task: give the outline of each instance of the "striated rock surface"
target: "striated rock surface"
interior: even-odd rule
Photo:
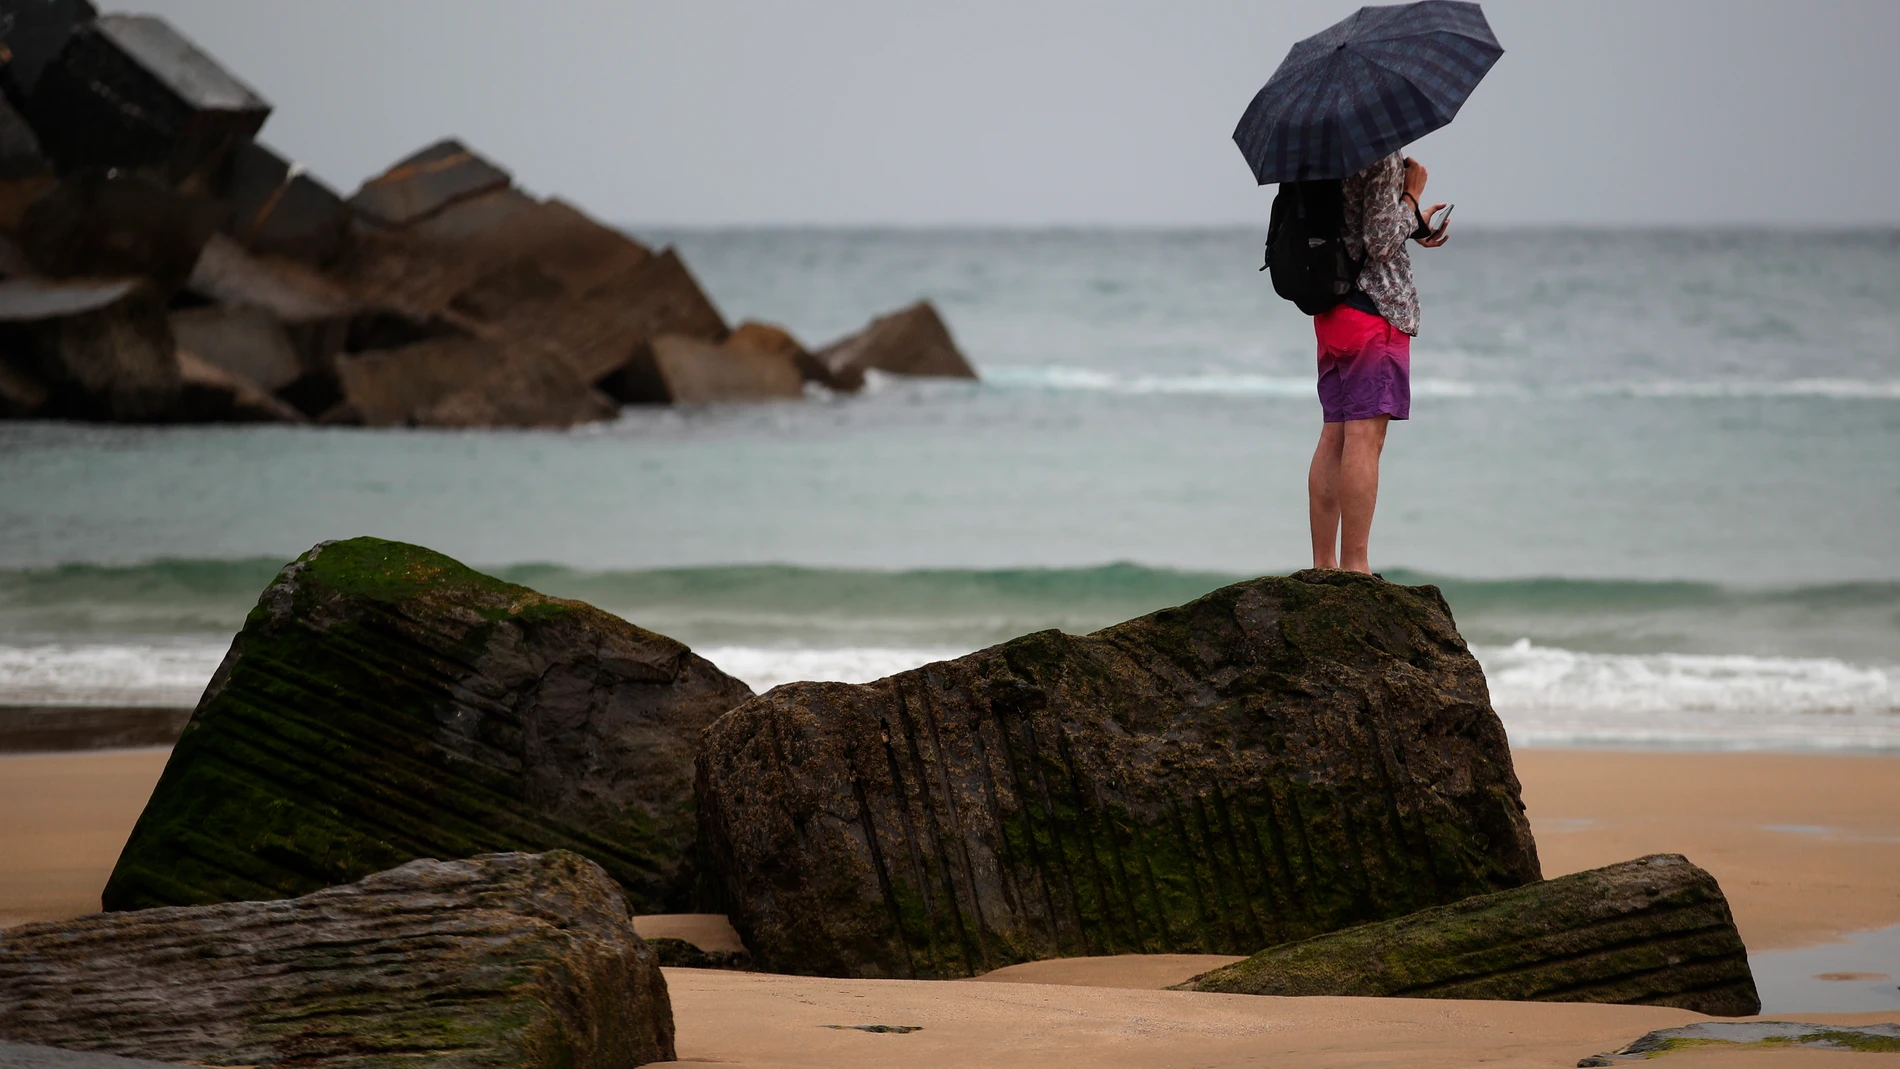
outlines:
[[[1399,997],[1615,1003],[1672,1006],[1712,1015],[1745,1017],[1761,1010],[1744,946],[1715,878],[1677,854],[1652,856],[1422,911],[1413,915],[1270,948],[1183,985],[1186,989],[1240,994]]]
[[[840,388],[854,389],[862,384],[865,371],[874,370],[903,375],[975,379],[979,377],[955,343],[937,310],[929,301],[923,301],[875,320],[862,331],[833,343],[817,355]]]
[[[954,977],[1044,957],[1146,952],[1238,953],[1537,881],[1540,872],[1503,728],[1489,705],[1485,681],[1435,587],[1405,587],[1343,572],[1312,571],[1236,584],[1190,603],[1081,637],[1049,631],[868,684],[801,683],[779,687],[718,719],[702,738],[697,787],[702,846],[738,931],[764,970],[841,976]]]
[[[570,852],[505,853],[458,861],[419,860],[355,883],[294,899],[106,914],[0,930],[0,1038],[118,1055],[210,1065],[390,1066],[516,1069],[615,1069],[674,1059],[672,1011],[656,954],[638,938],[618,888],[599,867]]]
[[[694,899],[693,743],[704,726],[752,693],[681,644],[584,605],[495,580],[424,548],[369,538],[320,545],[286,568],[261,597],[185,729],[104,890],[104,907],[113,910],[286,897],[341,883],[420,857],[455,858],[498,850],[572,849],[600,863],[644,913],[690,908]]]

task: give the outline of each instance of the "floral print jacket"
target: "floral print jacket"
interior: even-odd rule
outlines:
[[[1403,200],[1404,170],[1402,154],[1393,153],[1344,180],[1343,191],[1346,248],[1350,254],[1365,261],[1358,278],[1358,288],[1368,296],[1392,325],[1408,335],[1418,335],[1420,310],[1407,241],[1419,222],[1409,201]]]

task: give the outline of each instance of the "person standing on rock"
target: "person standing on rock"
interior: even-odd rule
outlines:
[[[1242,115],[1233,137],[1259,185],[1278,184],[1268,236],[1266,265],[1276,292],[1315,319],[1323,429],[1309,469],[1309,510],[1314,567],[1370,572],[1368,544],[1379,484],[1379,465],[1389,421],[1410,418],[1410,341],[1419,328],[1419,306],[1406,240],[1437,248],[1448,239],[1450,208],[1442,203],[1422,210],[1427,170],[1402,152],[1404,146],[1449,123],[1503,51],[1478,4],[1461,0],[1421,0],[1411,3],[1368,6],[1294,46]]]
[[[1342,236],[1347,255],[1360,267],[1350,292],[1337,304],[1313,318],[1318,347],[1318,390],[1324,423],[1308,474],[1309,509],[1314,567],[1369,572],[1369,536],[1378,493],[1380,461],[1389,421],[1410,419],[1410,342],[1419,330],[1420,307],[1406,242],[1410,237],[1426,247],[1439,247],[1449,239],[1448,220],[1434,230],[1425,223],[1448,206],[1419,207],[1429,172],[1417,161],[1394,152],[1341,182]]]

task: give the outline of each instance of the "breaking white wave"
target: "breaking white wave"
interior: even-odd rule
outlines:
[[[831,649],[722,646],[695,651],[761,693],[773,687],[794,681],[868,682],[937,661],[962,655],[968,650],[885,647],[864,647]]]
[[[1732,749],[1900,750],[1900,669],[1855,665],[1834,659],[1659,653],[1637,654],[1584,653],[1519,641],[1509,646],[1474,649],[1486,671],[1493,702],[1516,745],[1611,745]]]
[[[1623,746],[1657,748],[1877,751],[1900,751],[1900,669],[1857,665],[1834,659],[1657,653],[1613,654],[1579,652],[1520,641],[1510,645],[1474,648],[1487,673],[1492,700],[1516,746]],[[179,642],[162,644],[57,644],[0,646],[0,705],[194,705],[225,652],[226,642]],[[709,644],[697,652],[760,692],[800,679],[862,683],[969,652],[965,648],[898,646],[801,647]]]
[[[227,650],[229,642],[183,641],[166,643],[100,644],[48,644],[0,647],[0,705],[114,705],[182,707],[195,705]]]
[[[1821,398],[1830,399],[1900,400],[1900,380],[1813,378],[1782,380],[1636,380],[1561,384],[1533,389],[1519,384],[1422,377],[1412,381],[1412,396],[1431,398],[1569,398],[1614,397],[1661,399]],[[1143,395],[1185,395],[1264,398],[1311,399],[1315,387],[1312,377],[1209,372],[1172,375],[1131,374],[1062,365],[994,367],[985,370],[984,381],[989,387],[1003,389]]]

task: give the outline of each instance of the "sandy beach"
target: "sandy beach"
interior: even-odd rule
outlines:
[[[682,1060],[758,1066],[953,1065],[1241,1066],[1258,1064],[1334,1066],[1573,1065],[1579,1057],[1620,1046],[1646,1031],[1700,1019],[1684,1011],[1638,1007],[1389,1000],[1277,999],[1157,990],[1232,959],[1201,954],[1031,962],[970,982],[843,981],[668,969]],[[1751,952],[1825,943],[1847,933],[1900,924],[1900,757],[1531,750],[1514,755],[1547,877],[1657,852],[1682,852],[1720,879]],[[168,754],[164,750],[0,756],[0,925],[74,916],[97,909],[97,895]],[[1842,1054],[1815,1050],[1760,1052],[1711,1050],[1671,1056],[1685,1065],[1827,1065]],[[701,917],[643,918],[641,930],[729,950],[729,929]],[[1900,1013],[1802,1016],[1802,1020],[1900,1021]],[[870,1034],[847,1027],[862,1024],[921,1025],[919,1033]],[[1856,1065],[1900,1064],[1900,1055],[1854,1055]]]

